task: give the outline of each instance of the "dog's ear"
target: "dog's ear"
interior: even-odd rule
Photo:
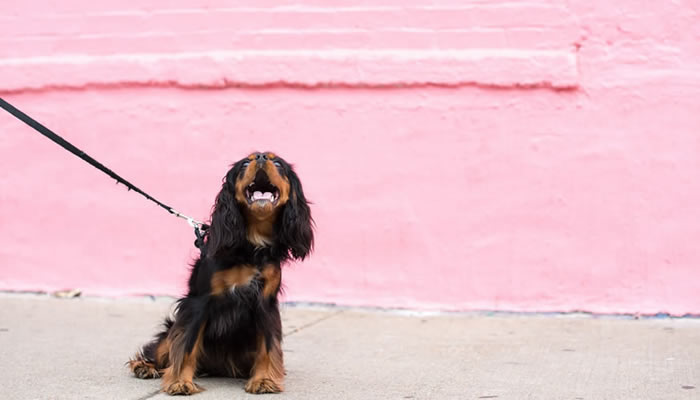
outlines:
[[[229,171],[224,179],[221,189],[217,196],[211,218],[211,224],[208,231],[207,250],[211,255],[215,255],[221,250],[225,248],[234,248],[244,242],[245,238],[245,221],[236,201],[235,196],[235,183],[240,170],[240,165],[234,165]]]
[[[308,202],[305,197],[300,180],[293,170],[289,168],[287,175],[289,181],[290,187],[289,199],[285,205],[279,220],[280,226],[278,233],[280,243],[288,249],[290,255],[296,259],[302,260],[312,251],[314,239],[313,230],[313,221]]]

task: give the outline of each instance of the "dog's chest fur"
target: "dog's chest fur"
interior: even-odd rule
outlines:
[[[211,291],[212,295],[223,295],[229,292],[234,293],[237,287],[239,288],[250,285],[255,278],[260,276],[260,270],[258,267],[251,265],[241,265],[239,266],[235,266],[228,269],[215,272],[212,276],[211,281]]]
[[[210,311],[209,334],[218,337],[231,332],[235,326],[245,326],[245,322],[253,317],[263,303],[277,297],[281,281],[281,268],[277,265],[269,264],[257,265],[243,264],[215,272],[211,278],[212,309]]]

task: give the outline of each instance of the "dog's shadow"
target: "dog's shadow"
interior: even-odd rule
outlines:
[[[247,394],[244,389],[247,380],[227,377],[212,377],[204,376],[193,379],[199,388],[203,389],[203,393],[213,396],[213,398],[221,398],[228,397],[233,394],[237,394],[236,399],[238,395],[243,396]],[[171,398],[161,391],[160,386],[160,380],[156,380],[152,379],[142,380],[130,377],[145,384],[153,384],[155,381],[158,384],[153,392],[146,397],[142,398],[150,398],[155,395],[154,399]],[[205,398],[210,398],[207,396],[202,396]]]
[[[247,381],[246,379],[242,379],[222,377],[215,377],[204,376],[195,378],[194,382],[201,388],[205,389],[205,392],[216,393],[225,393],[229,394],[232,392],[240,392],[240,394],[246,394],[244,388]]]

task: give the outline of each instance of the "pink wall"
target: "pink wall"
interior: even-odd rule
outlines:
[[[317,220],[317,251],[309,261],[286,269],[287,300],[429,309],[584,310],[599,312],[700,313],[700,1],[589,0],[518,2],[400,0],[268,1],[179,0],[115,1],[70,0],[42,3],[6,0],[0,10],[0,94],[160,199],[195,217],[206,218],[228,164],[255,149],[271,149],[297,164]],[[0,113],[0,288],[10,290],[51,290],[77,287],[92,295],[181,294],[194,251],[189,227],[71,156],[8,115]]]

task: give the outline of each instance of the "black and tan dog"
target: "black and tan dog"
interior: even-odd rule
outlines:
[[[200,257],[193,265],[187,295],[179,300],[173,317],[165,320],[164,329],[128,363],[131,369],[138,378],[162,378],[162,390],[170,394],[193,394],[202,390],[192,381],[196,375],[206,375],[248,378],[245,390],[252,393],[270,393],[283,391],[284,367],[281,345],[282,333],[278,299],[281,285],[281,265],[290,259],[304,259],[313,248],[313,219],[298,176],[287,162],[271,153],[254,153],[234,164],[227,174],[215,203],[207,236]]]

